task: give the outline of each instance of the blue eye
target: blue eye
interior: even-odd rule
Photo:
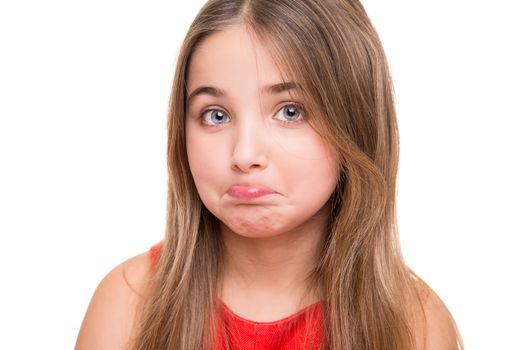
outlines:
[[[230,117],[224,112],[220,110],[215,109],[211,109],[206,111],[201,115],[202,123],[213,126],[217,126],[226,122],[230,120]]]
[[[288,104],[281,108],[277,114],[277,119],[286,123],[293,123],[298,122],[304,118],[299,107],[294,104]],[[282,118],[279,118],[279,115],[282,115]]]

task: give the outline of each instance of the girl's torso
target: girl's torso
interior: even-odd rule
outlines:
[[[259,322],[246,319],[236,314],[221,300],[217,299],[220,308],[218,335],[214,350],[238,350],[242,349],[261,350],[280,349],[284,350],[305,349],[318,349],[322,339],[322,305],[320,301],[309,305],[289,316],[273,322]],[[160,255],[163,242],[160,242],[150,248],[150,256],[152,267],[154,267]]]

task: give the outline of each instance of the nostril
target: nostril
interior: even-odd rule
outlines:
[[[232,167],[235,171],[248,172],[249,172],[256,169],[262,168],[262,165],[257,163],[242,163],[244,164],[238,163],[234,163],[232,166]]]

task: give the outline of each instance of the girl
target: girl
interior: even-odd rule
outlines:
[[[168,152],[169,184],[166,238],[148,252],[124,262],[108,274],[97,289],[80,330],[76,349],[331,349],[336,350],[359,349],[455,349],[462,346],[452,318],[436,294],[404,264],[397,240],[395,209],[398,138],[390,76],[381,43],[361,4],[356,0],[211,0],[200,10],[183,43],[174,78],[168,125]]]

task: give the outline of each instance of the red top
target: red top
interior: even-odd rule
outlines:
[[[222,316],[224,323],[219,328],[218,341],[213,350],[224,350],[228,349],[227,344],[231,350],[273,350],[277,349],[284,350],[309,350],[319,349],[321,343],[322,333],[322,307],[320,301],[310,305],[287,317],[277,321],[269,322],[257,322],[245,319],[235,314],[228,306],[218,299],[221,307]],[[150,248],[150,254],[153,267],[155,266],[163,242],[161,241]]]

